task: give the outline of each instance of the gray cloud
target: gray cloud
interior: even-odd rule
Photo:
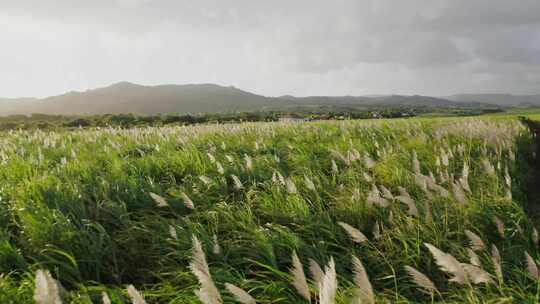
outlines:
[[[0,96],[50,95],[73,89],[86,89],[124,80],[147,84],[212,82],[235,86],[267,95],[298,94],[355,94],[388,93],[444,95],[459,92],[493,92],[538,93],[540,62],[540,2],[536,0],[507,1],[503,0],[415,0],[403,1],[381,0],[292,1],[218,0],[50,0],[24,0],[16,1],[0,0],[0,84]]]

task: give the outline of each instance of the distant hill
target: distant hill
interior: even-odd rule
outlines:
[[[265,110],[286,110],[304,108],[331,108],[335,110],[344,109],[351,110],[378,107],[487,107],[490,106],[473,100],[456,102],[448,99],[423,96],[405,96],[401,95],[377,96],[331,96],[297,97],[292,96],[272,97],[267,97],[244,91],[234,87],[227,87],[211,84],[166,85],[150,86],[140,85],[127,82],[120,82],[107,87],[80,92],[71,92],[61,95],[40,99],[0,99],[0,115],[21,114],[30,114],[34,113],[71,115],[78,114],[111,114],[130,113],[147,115],[163,113],[205,113]]]
[[[488,103],[501,106],[517,106],[540,105],[540,95],[523,95],[501,94],[459,94],[445,97],[445,98],[456,102],[473,102]]]

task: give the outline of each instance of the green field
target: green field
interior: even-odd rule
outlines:
[[[258,123],[129,129],[106,128],[69,131],[11,131],[0,134],[0,303],[47,303],[53,303],[59,293],[63,303],[108,303],[103,294],[113,303],[145,303],[136,297],[141,294],[147,303],[217,303],[289,303],[349,303],[536,303],[540,301],[538,237],[528,189],[534,150],[531,132],[512,116],[501,117],[389,120],[339,121],[300,123]],[[229,283],[250,294],[249,298]]]

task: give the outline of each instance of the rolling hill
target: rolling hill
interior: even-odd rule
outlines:
[[[540,105],[540,95],[523,95],[501,94],[459,94],[445,97],[443,97],[449,100],[457,102],[472,102],[487,103],[502,106],[521,106]]]
[[[130,113],[147,115],[163,113],[204,113],[270,110],[287,110],[303,108],[361,109],[377,107],[443,107],[448,108],[481,107],[490,106],[479,102],[452,101],[447,99],[424,96],[407,96],[399,95],[377,96],[324,96],[302,97],[287,96],[277,97],[267,97],[244,91],[234,87],[227,87],[211,84],[166,85],[150,86],[140,85],[127,82],[120,82],[110,86],[81,92],[71,92],[61,95],[40,99],[0,99],[0,115],[21,114],[30,114],[34,113],[70,115],[79,114],[111,114]]]

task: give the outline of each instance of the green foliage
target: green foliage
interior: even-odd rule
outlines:
[[[522,125],[511,119],[462,119],[426,119],[312,122],[308,123],[258,123],[186,126],[169,126],[129,129],[114,128],[62,130],[51,132],[22,130],[3,134],[0,147],[0,251],[0,272],[9,274],[0,277],[0,303],[32,303],[33,273],[37,268],[48,268],[67,290],[66,303],[98,303],[102,291],[106,291],[115,303],[127,303],[126,284],[134,284],[150,303],[197,303],[198,282],[189,269],[193,234],[201,240],[213,278],[227,303],[232,301],[223,284],[232,283],[246,290],[261,303],[299,303],[303,300],[294,290],[289,273],[292,250],[296,251],[307,269],[309,258],[324,266],[334,257],[340,285],[336,303],[347,303],[354,292],[351,255],[359,257],[366,268],[379,301],[402,303],[432,302],[431,296],[422,294],[403,268],[410,264],[431,278],[441,292],[432,299],[436,301],[480,303],[505,299],[511,302],[538,301],[539,285],[526,276],[524,250],[538,259],[538,252],[533,240],[534,221],[525,211],[528,162],[532,137]],[[468,262],[466,229],[476,232],[488,246],[496,245],[502,254],[504,282],[490,285],[461,286],[448,282],[448,276],[439,269],[423,244],[427,242],[454,256],[461,262]],[[405,188],[419,211],[412,216],[406,204],[390,199],[388,207],[382,208],[368,200],[374,186],[387,188],[395,197],[400,195],[400,187]],[[447,197],[434,190],[425,191],[414,179],[413,153],[417,155],[421,174],[426,177],[432,173],[437,184],[451,193]],[[466,202],[459,202],[454,183],[461,177],[464,164],[468,164],[470,193],[465,191]],[[100,118],[99,124],[113,123],[126,127],[149,119],[126,115]],[[369,241],[361,244],[354,243],[339,224],[340,220],[364,232]],[[494,274],[489,249],[477,253],[487,272]],[[175,124],[196,118],[160,117],[162,124]],[[168,206],[158,207],[149,193],[155,193],[166,199]],[[495,216],[505,224],[505,238],[498,235]],[[99,119],[80,118],[72,125],[93,124]],[[484,158],[494,167],[494,174],[486,171]],[[309,277],[308,281],[314,295],[318,287]],[[187,196],[196,207],[192,211],[185,203]],[[222,252],[214,254],[216,239]],[[506,180],[506,169],[511,179],[510,188]],[[373,229],[378,224],[380,236]]]

